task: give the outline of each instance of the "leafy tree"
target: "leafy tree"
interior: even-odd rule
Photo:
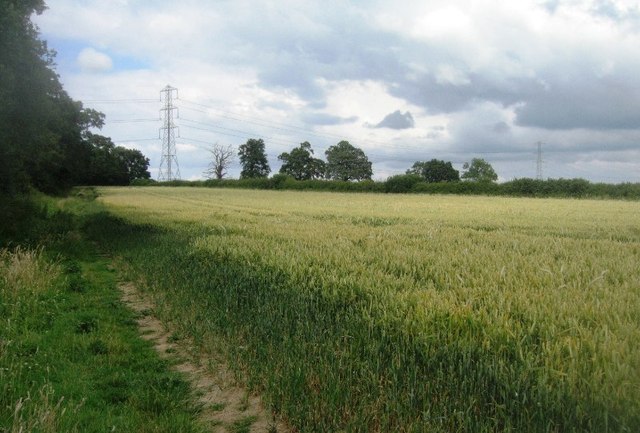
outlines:
[[[267,177],[270,172],[270,169],[265,151],[265,142],[261,139],[250,139],[244,144],[239,146],[239,151],[238,153],[242,167],[243,167],[240,176],[242,178],[262,178]]]
[[[90,185],[128,185],[133,181],[139,179],[150,179],[150,174],[148,171],[149,159],[144,156],[139,150],[128,149],[120,146],[115,146],[110,138],[88,132],[86,142],[89,146],[90,156],[86,176],[80,183]]]
[[[207,169],[204,174],[209,179],[223,179],[227,174],[229,168],[234,159],[235,151],[231,145],[223,146],[216,143],[209,151],[211,154],[211,161]]]
[[[465,162],[463,166],[464,172],[460,179],[478,182],[493,182],[497,180],[498,176],[491,165],[483,159],[479,158],[473,158],[471,163]]]
[[[50,68],[53,63],[53,55],[47,48],[45,43],[39,39],[37,29],[30,19],[33,14],[41,14],[45,8],[44,1],[18,1],[0,0],[0,83],[0,179],[0,188],[6,192],[15,192],[25,189],[33,179],[34,170],[42,170],[45,174],[38,179],[41,183],[52,182],[57,176],[51,170],[60,169],[62,156],[57,147],[57,135],[51,129],[57,117],[59,97],[63,96],[61,87],[56,75]]]
[[[325,169],[325,163],[320,159],[312,157],[313,151],[311,148],[311,144],[305,141],[295,148],[289,153],[284,152],[278,156],[279,160],[283,161],[283,165],[280,169],[280,173],[290,176],[297,180],[305,180],[316,179],[324,177]]]
[[[427,162],[419,161],[415,162],[411,168],[407,170],[407,174],[416,174],[421,176],[427,182],[454,182],[460,180],[459,172],[454,169],[451,162],[446,162],[442,160],[433,159]]]
[[[89,129],[102,126],[105,116],[93,110],[85,110],[80,102],[72,100],[64,90],[54,70],[54,53],[47,48],[47,43],[39,39],[38,29],[31,21],[32,15],[43,13],[46,4],[41,0],[0,0],[0,101],[0,193],[16,194],[27,189],[30,185],[46,192],[55,193],[88,179],[93,149]]]
[[[347,141],[340,141],[337,145],[331,146],[325,153],[327,159],[326,168],[326,174],[328,178],[336,180],[349,181],[354,180],[358,181],[363,180],[370,180],[372,176],[372,165],[365,154],[362,150],[353,146]]]
[[[135,180],[144,179],[148,179],[151,177],[148,168],[150,162],[148,158],[144,156],[140,150],[125,148],[121,146],[117,146],[114,150],[114,155],[120,162],[123,165],[126,176],[126,184],[129,184]]]

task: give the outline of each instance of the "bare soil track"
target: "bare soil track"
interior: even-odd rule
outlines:
[[[216,360],[214,368],[206,368],[205,365],[213,365],[208,360],[200,359],[187,340],[174,341],[172,330],[168,328],[153,315],[154,305],[152,301],[137,290],[132,282],[121,282],[119,285],[124,303],[137,313],[137,321],[141,336],[145,339],[151,341],[161,357],[173,361],[174,369],[183,373],[190,383],[201,407],[200,419],[204,426],[213,432],[228,432],[245,431],[253,433],[282,433],[292,431],[281,422],[276,421],[270,413],[262,404],[259,396],[249,394],[246,390],[236,384],[233,377],[224,364]]]

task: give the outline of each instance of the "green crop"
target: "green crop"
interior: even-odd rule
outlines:
[[[155,188],[106,188],[99,191],[111,214],[97,214],[87,225],[88,232],[105,247],[129,262],[131,271],[164,306],[162,314],[207,351],[223,351],[237,373],[253,389],[263,392],[271,407],[302,431],[559,431],[640,431],[640,202],[570,200],[227,190],[159,187]]]

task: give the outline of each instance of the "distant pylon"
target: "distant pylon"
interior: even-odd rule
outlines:
[[[158,181],[168,181],[180,179],[180,173],[176,153],[176,144],[177,128],[174,122],[174,116],[177,112],[178,108],[173,106],[174,93],[177,99],[179,90],[168,85],[161,91],[161,101],[164,103],[161,109],[162,116],[162,126],[160,129],[160,135],[162,142],[162,154],[158,177]]]
[[[535,144],[537,144],[537,158],[536,173],[536,177],[538,180],[542,180],[543,176],[543,171],[542,146],[542,142],[539,141]]]

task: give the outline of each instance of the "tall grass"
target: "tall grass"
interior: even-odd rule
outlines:
[[[196,417],[198,409],[193,402],[188,383],[177,373],[169,371],[168,363],[161,360],[153,348],[139,336],[133,314],[120,303],[115,273],[107,269],[107,261],[96,255],[95,246],[88,243],[74,227],[74,218],[57,207],[57,202],[51,199],[54,209],[40,208],[39,213],[29,215],[31,226],[14,225],[13,236],[2,238],[9,244],[27,245],[42,241],[44,246],[0,248],[0,433],[92,432],[119,431],[152,432],[202,432]],[[74,202],[73,207],[79,214],[92,215],[87,203]]]
[[[13,250],[0,249],[0,327],[4,328],[0,334],[0,363],[3,367],[0,372],[0,391],[5,397],[0,399],[4,405],[9,404],[12,412],[12,421],[7,431],[12,433],[33,432],[60,432],[62,418],[70,416],[69,408],[63,397],[57,397],[47,380],[43,385],[32,390],[27,387],[21,389],[24,394],[10,400],[5,400],[7,396],[16,394],[14,387],[21,387],[11,381],[25,369],[30,369],[29,361],[14,359],[7,364],[7,360],[13,358],[9,352],[9,346],[22,344],[24,342],[13,340],[17,334],[21,334],[30,318],[45,316],[48,309],[42,295],[60,283],[61,271],[59,265],[44,258],[42,247],[32,250],[19,247]],[[67,431],[78,431],[74,428]]]
[[[237,372],[247,375],[249,385],[264,392],[272,406],[303,431],[637,431],[640,427],[640,282],[640,241],[639,204],[631,202],[369,195],[162,188],[146,189],[103,189],[103,200],[116,215],[100,214],[86,228],[94,237],[126,260],[165,306],[164,314],[202,344],[216,337],[223,337]]]

